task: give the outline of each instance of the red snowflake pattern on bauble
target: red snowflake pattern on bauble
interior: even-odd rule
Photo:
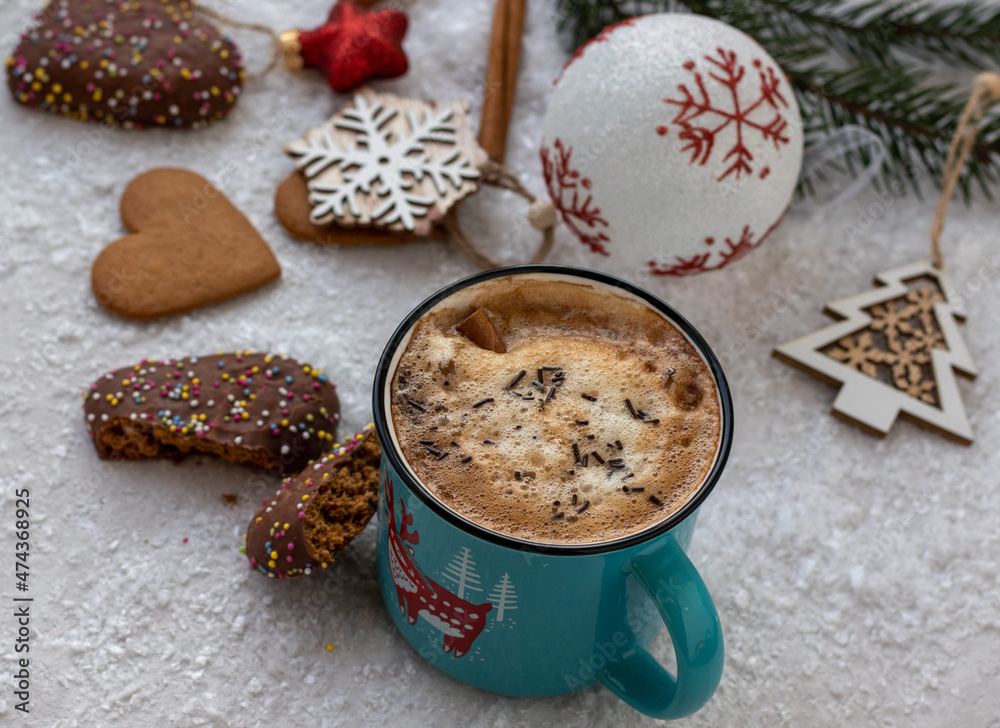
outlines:
[[[413,524],[413,513],[407,513],[401,498],[401,517],[397,528],[394,503],[393,485],[391,479],[386,481],[385,492],[386,513],[388,524],[388,560],[390,573],[396,589],[400,610],[410,625],[417,624],[418,616],[443,633],[443,651],[452,653],[456,659],[465,655],[486,625],[486,616],[492,608],[491,603],[473,604],[446,589],[425,575],[416,562],[413,546],[419,543],[419,532],[408,530]]]
[[[605,30],[571,60],[552,89],[542,126],[540,157],[548,192],[567,227],[612,273],[666,276],[687,276],[720,269],[754,251],[777,224],[793,198],[802,164],[803,130],[795,93],[777,62],[752,38],[723,22],[695,14],[661,13],[638,17]]]
[[[757,77],[743,84],[747,69],[738,61],[736,52],[719,47],[716,56],[705,55],[704,60],[712,66],[706,75],[724,90],[714,96],[707,89],[705,77],[693,61],[686,61],[684,68],[693,73],[696,91],[692,92],[686,83],[677,86],[682,98],[664,98],[665,103],[681,107],[671,122],[680,126],[679,139],[684,142],[682,150],[691,154],[690,163],[704,166],[709,160],[722,133],[729,131],[730,143],[723,160],[729,165],[719,178],[720,182],[731,175],[738,179],[745,174],[752,175],[754,156],[744,143],[744,135],[753,132],[760,134],[764,140],[771,142],[776,150],[790,141],[787,131],[788,124],[781,112],[790,106],[780,90],[781,80],[772,66],[765,67],[758,58],[751,61]],[[765,165],[758,173],[761,179],[766,178],[770,171]],[[656,133],[665,136],[668,128],[659,126]]]
[[[592,251],[605,256],[609,255],[605,245],[609,240],[608,235],[600,228],[608,228],[608,222],[601,217],[601,209],[595,206],[591,192],[592,182],[571,166],[572,147],[566,147],[558,137],[553,143],[555,154],[543,143],[540,152],[545,182],[554,206],[559,211],[566,226],[585,244],[589,246]]]
[[[652,260],[648,262],[650,273],[661,276],[687,276],[709,271],[721,269],[730,263],[743,257],[760,244],[774,228],[777,222],[756,239],[748,224],[744,226],[740,235],[735,241],[730,237],[725,237],[724,246],[718,250],[718,262],[709,265],[713,250],[686,258],[677,256],[673,263],[665,264]],[[705,238],[705,245],[711,248],[717,244],[716,238]]]

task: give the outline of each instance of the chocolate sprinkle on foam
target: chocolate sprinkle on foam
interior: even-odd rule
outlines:
[[[526,370],[521,370],[511,381],[507,386],[506,389],[508,391],[512,390],[521,380],[526,374]]]

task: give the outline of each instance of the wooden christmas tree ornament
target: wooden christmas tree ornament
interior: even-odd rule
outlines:
[[[773,356],[831,384],[843,385],[833,404],[833,414],[875,436],[886,436],[899,415],[968,446],[974,437],[963,404],[955,373],[974,379],[977,371],[956,323],[965,317],[953,294],[954,288],[939,245],[948,206],[962,166],[975,141],[979,122],[986,108],[1000,97],[1000,75],[986,73],[978,75],[973,92],[962,116],[946,160],[942,192],[930,234],[932,253],[930,258],[877,275],[875,289],[827,304],[826,313],[841,321],[776,348]]]
[[[949,274],[926,260],[879,274],[875,281],[878,288],[829,303],[824,312],[841,321],[776,348],[774,356],[832,385],[843,385],[832,406],[834,415],[876,436],[885,436],[899,415],[967,444],[972,443],[972,433],[953,371],[972,379],[977,372],[955,321],[964,319],[964,314],[949,302],[952,286]]]

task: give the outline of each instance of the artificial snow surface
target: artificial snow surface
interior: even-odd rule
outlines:
[[[200,132],[112,132],[20,108],[0,93],[0,143],[6,180],[0,192],[0,422],[0,725],[65,726],[625,726],[654,725],[600,687],[554,699],[512,699],[486,694],[445,677],[412,651],[389,622],[375,583],[374,525],[325,574],[279,584],[249,572],[237,547],[257,505],[277,481],[216,460],[108,463],[98,460],[84,429],[79,392],[106,369],[138,360],[243,347],[284,351],[325,368],[340,385],[346,434],[370,420],[370,385],[377,356],[398,321],[424,296],[475,269],[446,241],[391,248],[322,249],[288,238],[271,213],[273,189],[293,168],[281,146],[324,121],[346,97],[334,98],[318,74],[277,71],[250,86],[231,119]],[[682,280],[651,280],[634,270],[614,271],[645,284],[691,318],[725,362],[736,406],[737,436],[727,472],[703,508],[691,555],[716,599],[725,633],[726,665],[719,691],[705,709],[681,726],[1000,726],[1000,453],[1000,283],[1000,205],[978,200],[973,211],[955,204],[945,231],[945,250],[969,313],[963,332],[981,372],[976,383],[960,382],[977,441],[969,450],[903,422],[880,442],[827,415],[836,391],[770,358],[773,346],[824,325],[823,303],[868,288],[872,274],[924,256],[933,203],[869,192],[821,214],[793,210],[764,246],[725,270]],[[129,179],[157,165],[184,165],[214,180],[263,233],[284,267],[282,281],[246,297],[186,316],[143,325],[119,319],[99,308],[89,288],[89,266],[103,246],[123,234],[116,208]],[[471,99],[478,114],[491,8],[487,0],[422,0],[408,4],[410,73],[377,88],[411,96]],[[508,163],[531,189],[543,191],[537,149],[547,90],[567,55],[556,33],[553,2],[532,1]],[[14,490],[31,488],[31,716],[14,711],[13,522]],[[509,260],[525,257],[536,243],[519,198],[488,189],[460,206],[463,226]],[[231,15],[281,28],[316,26],[329,1],[235,0],[215,5]],[[1,46],[6,54],[39,2],[7,0],[0,5]],[[587,266],[603,262],[561,230],[552,261]],[[267,44],[240,32],[243,47],[259,66]],[[662,635],[653,648],[669,661],[670,643]],[[239,493],[236,507],[222,503],[225,493]],[[514,614],[528,620],[528,604]]]

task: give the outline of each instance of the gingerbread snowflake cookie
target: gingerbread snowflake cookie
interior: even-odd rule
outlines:
[[[326,123],[285,147],[307,181],[311,223],[318,225],[336,225],[342,227],[370,227],[425,237],[456,202],[479,190],[483,179],[479,169],[489,157],[476,141],[467,112],[468,104],[461,102],[444,103],[408,99],[364,89]]]
[[[275,579],[307,575],[328,565],[362,530],[376,511],[381,449],[373,429],[370,425],[343,445],[339,445],[321,459],[307,466],[299,475],[285,479],[276,493],[265,501],[249,524],[244,550],[252,569]]]
[[[157,361],[146,358],[132,366],[112,370],[93,383],[83,396],[87,428],[101,459],[138,459],[158,457],[181,457],[189,453],[210,453],[234,462],[252,465],[278,475],[299,471],[332,445],[340,415],[336,389],[322,370],[288,357],[246,351]]]

